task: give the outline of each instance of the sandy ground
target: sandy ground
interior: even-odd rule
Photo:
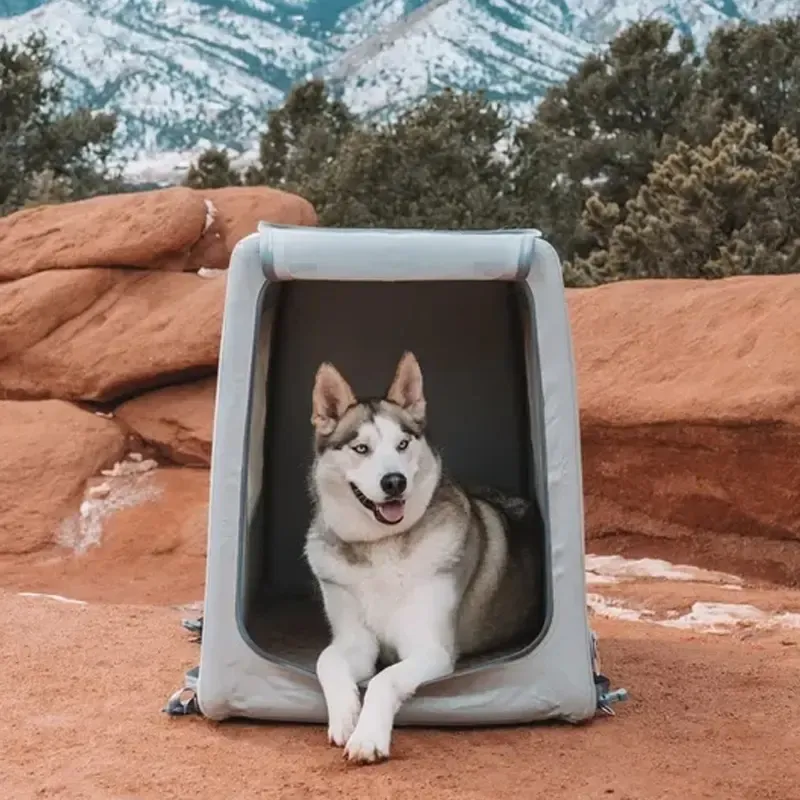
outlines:
[[[643,800],[713,798],[721,800],[800,799],[800,627],[741,627],[719,634],[595,616],[593,623],[600,637],[603,672],[630,691],[630,701],[617,706],[617,716],[578,727],[555,725],[495,729],[444,731],[398,729],[390,763],[362,769],[344,766],[339,750],[328,747],[322,727],[210,722],[199,718],[170,718],[159,711],[186,669],[197,664],[199,648],[179,625],[186,612],[174,606],[75,603],[3,590],[0,594],[0,694],[4,711],[0,735],[0,798],[67,798],[73,800],[167,800],[171,798],[344,798],[370,800],[410,798],[522,798]],[[749,586],[738,590],[688,582],[637,580],[606,588],[617,604],[656,600],[662,619],[685,613],[694,598],[724,592],[736,601],[774,610],[800,610],[800,592]]]

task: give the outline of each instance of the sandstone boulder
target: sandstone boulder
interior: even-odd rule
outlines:
[[[227,267],[232,249],[240,239],[256,230],[259,221],[301,225],[317,225],[317,217],[312,204],[297,195],[267,187],[233,187],[211,190],[193,190],[182,186],[165,189],[98,197],[70,203],[23,209],[0,220],[0,281],[9,281],[47,270],[99,267],[121,267],[176,271]]]
[[[592,552],[636,556],[653,555],[795,585],[800,584],[800,507],[795,500],[800,480],[800,462],[796,455],[800,441],[800,330],[794,321],[800,301],[800,276],[735,278],[718,281],[633,281],[568,293],[578,373],[588,536]]]
[[[83,314],[114,286],[114,274],[111,270],[93,269],[45,272],[31,275],[21,280],[0,283],[0,362],[12,355],[22,352],[47,338],[62,325]]]
[[[0,316],[7,335],[6,347],[12,354],[0,362],[0,396],[13,399],[56,398],[75,400],[108,401],[150,388],[213,373],[217,365],[226,276],[207,281],[195,274],[130,270],[97,269],[72,271],[72,287],[58,271],[27,277],[15,282],[9,292],[16,297],[10,317]],[[62,301],[53,309],[54,294]]]
[[[189,466],[209,466],[210,461],[216,382],[214,377],[199,381],[172,386],[142,394],[116,408],[115,416],[143,440],[154,447],[164,458],[172,462]]]
[[[122,455],[125,436],[115,423],[62,401],[50,400],[38,402],[0,401],[0,561],[10,555],[35,552],[55,543],[60,522],[78,509],[87,479]]]
[[[698,423],[800,422],[800,360],[792,355],[800,351],[800,329],[795,322],[800,299],[800,277],[788,276],[740,277],[714,281],[670,280],[628,281],[569,293],[570,314],[579,373],[582,417],[614,425],[692,421]]]
[[[71,203],[23,209],[0,220],[0,281],[16,279],[44,270],[105,266],[156,268],[165,264],[182,267],[189,250],[200,238],[207,226],[207,207],[202,194],[187,188],[175,187],[161,190],[98,197]]]

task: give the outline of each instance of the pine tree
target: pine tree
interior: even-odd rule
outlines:
[[[52,75],[52,57],[44,36],[36,33],[17,45],[0,40],[0,216],[32,202],[54,202],[85,197],[118,189],[122,183],[118,177],[110,175],[106,164],[112,149],[116,124],[114,115],[94,113],[82,108],[65,114],[62,110],[63,84]]]
[[[684,139],[693,143],[708,144],[725,122],[743,116],[759,125],[767,141],[771,141],[782,127],[795,136],[800,136],[800,15],[792,18],[775,20],[762,24],[742,22],[734,26],[721,27],[713,32],[708,42],[699,76],[699,85],[687,114],[689,130]]]
[[[617,205],[593,197],[585,208],[584,223],[602,245],[586,259],[578,259],[570,268],[583,284],[631,278],[715,278],[738,274],[762,274],[800,271],[800,142],[785,129],[779,129],[769,147],[755,122],[742,118],[726,123],[710,145],[693,147],[683,142],[658,165],[633,201],[628,202],[624,220]]]
[[[509,134],[509,122],[496,105],[488,101],[483,93],[457,92],[447,89],[425,99],[416,106],[400,114],[395,122],[365,126],[347,136],[336,159],[326,172],[320,216],[322,224],[372,227],[381,226],[446,229],[503,227],[512,222],[513,201],[508,195],[507,168],[501,147]]]
[[[241,185],[241,175],[231,167],[229,156],[226,151],[211,147],[202,153],[199,157],[196,165],[191,164],[184,183],[187,186],[198,189],[203,188],[220,188],[230,186]]]
[[[324,81],[314,79],[293,87],[283,105],[268,112],[266,132],[260,138],[260,164],[249,169],[244,179],[249,185],[264,184],[293,191],[309,190],[319,172],[327,167],[337,154],[343,141],[354,128],[355,118],[343,102],[330,96]]]
[[[672,47],[675,31],[671,25],[661,20],[634,24],[620,32],[605,51],[588,56],[565,84],[552,87],[539,105],[535,119],[518,131],[518,146],[512,168],[518,201],[535,208],[543,188],[551,193],[553,221],[545,219],[541,230],[559,244],[562,256],[585,255],[597,244],[580,226],[580,209],[594,189],[605,202],[616,202],[622,209],[629,198],[634,197],[653,167],[654,162],[671,150],[687,129],[685,109],[696,88],[698,60],[692,38],[683,37]]]

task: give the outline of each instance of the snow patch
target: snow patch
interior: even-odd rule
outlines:
[[[87,493],[89,498],[106,498],[111,492],[111,488],[107,482],[90,487]]]
[[[68,598],[60,595],[34,592],[19,592],[17,596],[44,598],[49,599],[68,604],[87,605],[86,601],[72,598]]]
[[[628,621],[645,622],[679,629],[713,633],[728,633],[743,625],[763,629],[800,629],[800,613],[790,612],[769,613],[752,605],[720,602],[695,602],[688,613],[680,615],[678,611],[669,610],[660,615],[650,610],[626,606],[622,601],[604,597],[597,593],[588,593],[587,604],[597,616]],[[740,577],[720,572],[706,570],[688,565],[675,565],[660,559],[627,559],[621,556],[586,555],[586,585],[610,585],[642,579],[649,579],[717,584],[720,589],[742,591],[744,582]]]
[[[763,623],[769,620],[769,615],[756,607],[748,604],[736,604],[709,602],[695,602],[690,612],[674,619],[663,620],[658,623],[666,627],[701,630],[711,633],[724,633],[741,623]]]
[[[204,203],[206,207],[206,213],[203,233],[206,233],[213,224],[216,218],[218,211],[210,199],[204,199]]]
[[[789,612],[769,613],[750,604],[739,604],[704,602],[696,602],[689,613],[675,619],[659,622],[664,626],[680,628],[692,628],[711,632],[724,633],[742,624],[755,626],[760,629],[772,629],[777,628],[800,629],[800,613]]]
[[[652,611],[630,608],[615,600],[607,598],[595,593],[589,593],[587,596],[587,604],[592,611],[596,614],[603,617],[626,621],[642,621],[642,619],[653,615]]]
[[[585,562],[588,583],[590,573],[593,577],[591,582],[599,583],[604,582],[602,578],[624,579],[645,578],[720,584],[738,587],[743,582],[740,577],[720,572],[706,570],[688,565],[676,565],[664,560],[647,558],[637,559],[629,559],[616,555],[607,556],[587,555]]]
[[[800,613],[790,612],[770,613],[749,604],[738,604],[715,602],[695,602],[689,612],[680,616],[674,611],[667,611],[664,618],[657,618],[654,612],[644,609],[631,608],[616,600],[605,598],[598,594],[588,594],[586,603],[594,613],[601,617],[634,622],[646,622],[666,627],[715,634],[729,633],[741,626],[748,626],[763,630],[786,629],[800,629]]]
[[[781,612],[774,617],[780,627],[790,629],[800,629],[800,613],[790,612]]]
[[[61,546],[71,549],[77,554],[82,554],[91,548],[100,544],[105,520],[117,511],[156,499],[163,491],[154,483],[152,471],[158,464],[151,459],[137,460],[133,459],[116,463],[111,470],[103,470],[102,474],[109,479],[98,485],[88,487],[78,513],[63,521],[57,533],[57,541]]]
[[[602,585],[615,584],[619,582],[616,577],[608,575],[596,574],[587,570],[586,575],[586,581],[587,585],[596,585],[600,584]]]

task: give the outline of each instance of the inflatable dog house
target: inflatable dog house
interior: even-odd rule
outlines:
[[[561,268],[556,252],[534,231],[449,232],[443,231],[325,229],[264,224],[237,245],[230,262],[221,346],[212,457],[206,589],[199,670],[187,674],[187,686],[196,693],[188,704],[175,694],[166,708],[171,714],[197,711],[216,721],[231,717],[326,723],[326,705],[315,675],[315,660],[330,638],[310,572],[302,555],[310,511],[306,478],[312,457],[311,392],[316,369],[323,360],[336,364],[359,395],[382,395],[404,350],[416,353],[423,369],[430,427],[450,472],[464,484],[491,486],[536,501],[540,525],[530,533],[540,541],[543,569],[538,586],[544,611],[538,627],[520,647],[460,662],[454,675],[425,684],[398,712],[396,724],[461,725],[531,722],[544,719],[587,720],[625,692],[611,693],[594,660],[594,638],[587,619],[580,448],[574,368]]]

